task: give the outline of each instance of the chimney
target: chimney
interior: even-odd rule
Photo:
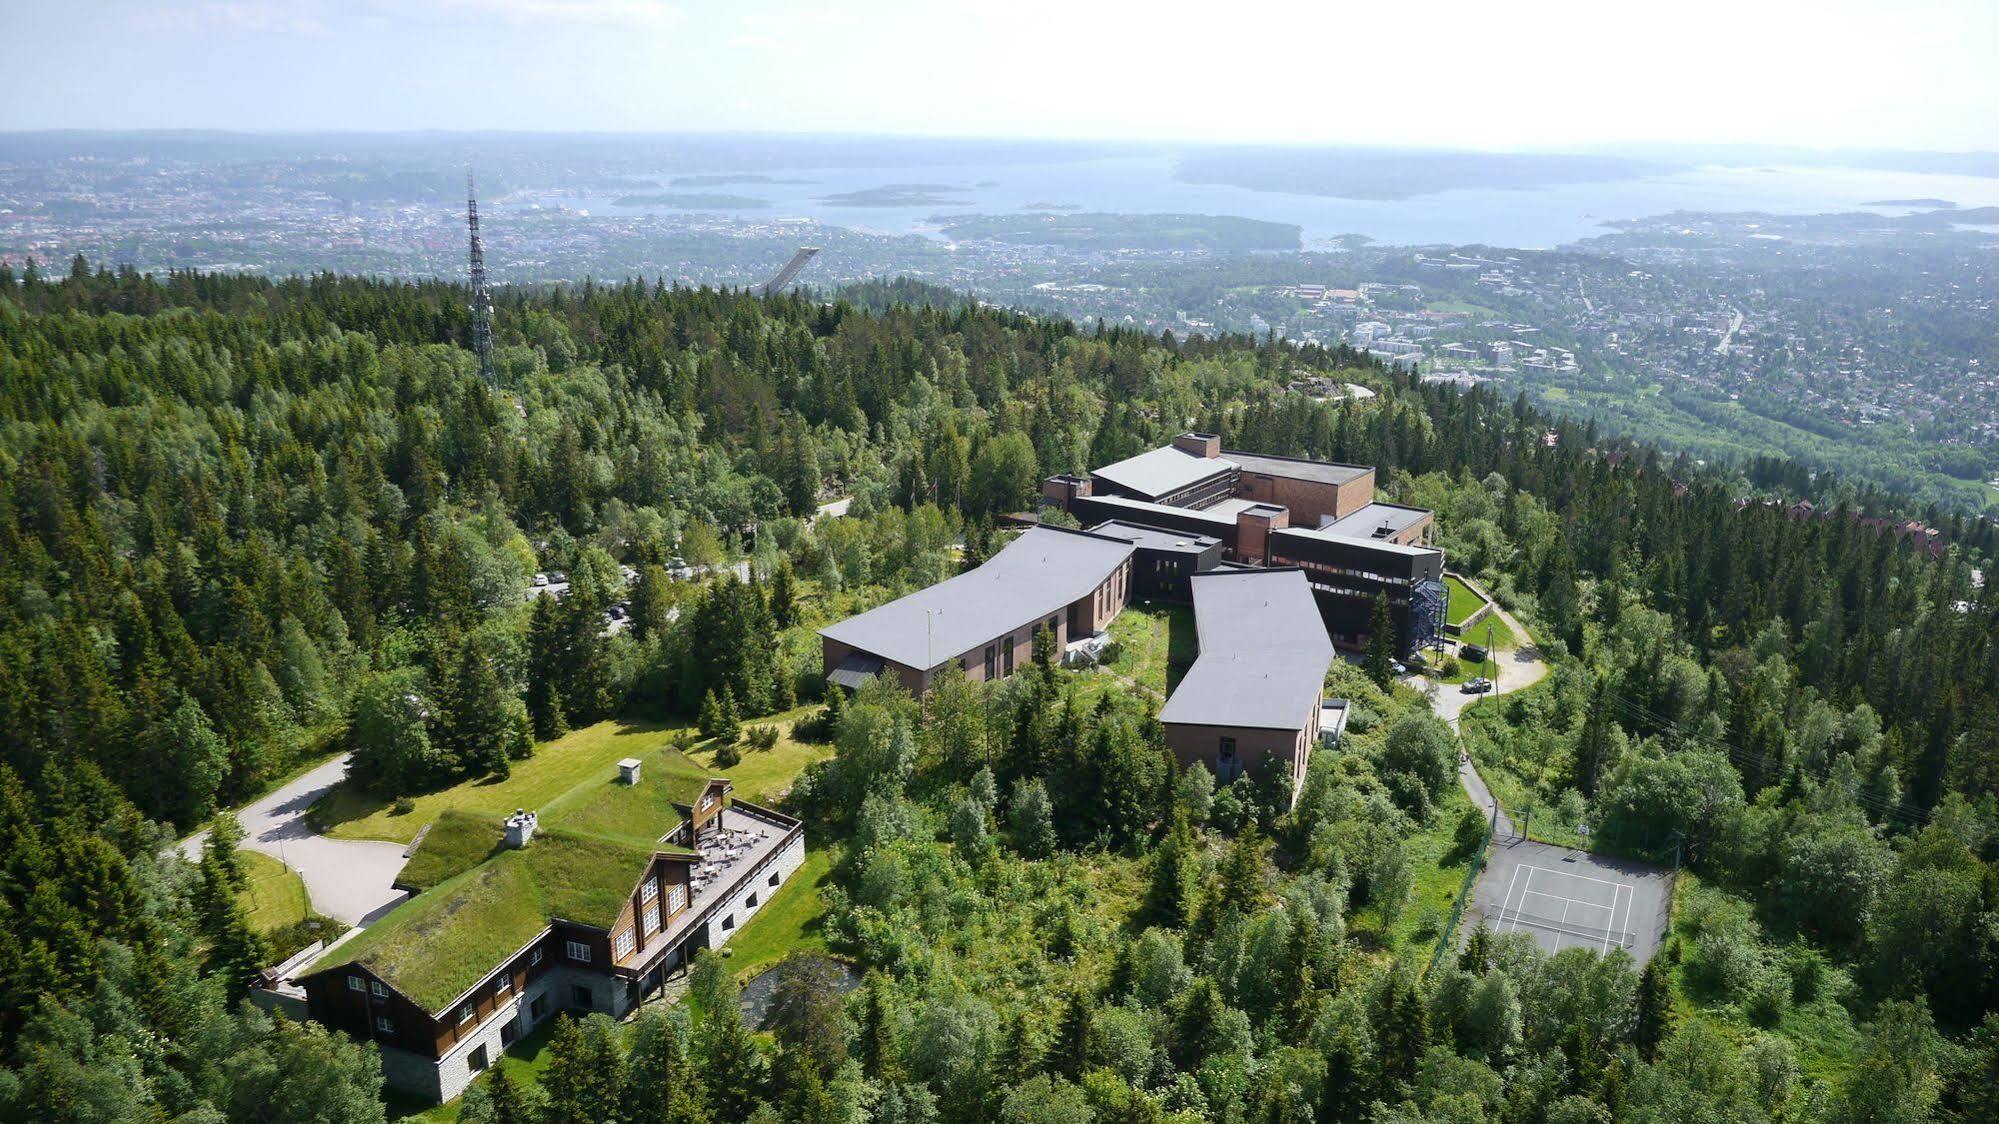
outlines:
[[[528,845],[537,826],[538,818],[536,813],[517,808],[515,813],[507,817],[504,822],[505,834],[505,845],[512,849],[521,849]]]
[[[640,781],[642,762],[636,758],[627,758],[621,760],[617,763],[621,782],[626,785],[635,785]]]
[[[1198,457],[1207,458],[1219,457],[1220,450],[1218,434],[1194,432],[1190,431],[1176,436],[1172,442],[1174,447]]]

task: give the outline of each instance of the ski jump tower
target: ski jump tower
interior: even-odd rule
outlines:
[[[493,303],[485,269],[476,196],[472,172],[468,168],[467,181],[468,203],[467,207],[472,323],[472,344],[478,359],[480,378],[490,386],[496,382],[492,353],[492,329]]]

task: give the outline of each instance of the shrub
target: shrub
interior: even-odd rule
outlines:
[[[769,751],[775,747],[781,735],[780,729],[774,725],[767,724],[748,727],[746,737],[750,747],[754,750]]]
[[[407,796],[397,797],[392,806],[390,814],[400,816],[412,813],[416,808],[413,799]]]
[[[714,753],[713,763],[714,767],[724,769],[731,768],[739,764],[741,757],[740,747],[738,743],[731,741],[718,744]]]

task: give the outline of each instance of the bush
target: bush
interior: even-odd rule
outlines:
[[[1486,816],[1475,808],[1466,808],[1453,831],[1454,853],[1469,859],[1479,850],[1484,842],[1488,823]]]
[[[1793,983],[1788,973],[1776,967],[1767,967],[1756,975],[1742,1004],[1745,1016],[1756,1025],[1767,1029],[1778,1024],[1790,1005]]]
[[[1437,673],[1442,677],[1447,679],[1457,676],[1461,669],[1459,662],[1455,656],[1446,654],[1438,664]]]
[[[781,731],[777,726],[768,724],[749,727],[746,732],[746,738],[751,749],[761,751],[769,751],[774,748],[781,736]]]
[[[741,752],[738,743],[731,741],[718,744],[714,752],[713,765],[717,768],[725,769],[732,768],[741,762]]]
[[[412,813],[416,808],[413,799],[407,796],[402,796],[395,800],[391,808],[391,814],[399,816]]]

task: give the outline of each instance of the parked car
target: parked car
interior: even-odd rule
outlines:
[[[1493,681],[1484,677],[1476,677],[1464,683],[1461,689],[1464,693],[1479,694],[1487,693],[1493,689],[1494,685]]]
[[[1489,652],[1485,647],[1474,644],[1463,644],[1458,651],[1462,659],[1474,662],[1485,662],[1489,657]]]

